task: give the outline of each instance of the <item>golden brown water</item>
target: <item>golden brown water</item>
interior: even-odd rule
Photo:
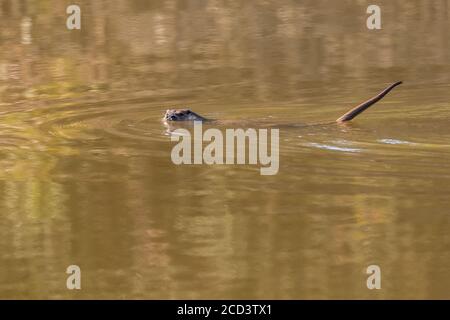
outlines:
[[[82,10],[82,31],[70,31],[65,28],[67,0],[15,1],[0,0],[0,298],[321,298],[449,298],[450,229],[450,88],[449,1],[377,1],[382,10],[382,31],[367,30],[365,1],[165,1],[153,0],[77,1]],[[217,119],[260,119],[275,122],[314,123],[332,121],[349,109],[398,79],[405,83],[351,124],[280,129],[280,170],[276,176],[261,176],[257,166],[175,166],[169,157],[173,144],[160,120],[165,109],[176,106],[188,106],[200,114]],[[73,264],[81,266],[83,289],[71,291],[66,288],[66,267]],[[373,263],[382,269],[382,290],[367,290],[365,269]]]

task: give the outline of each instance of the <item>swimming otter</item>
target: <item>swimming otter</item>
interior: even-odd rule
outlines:
[[[188,109],[168,109],[165,114],[163,120],[168,121],[206,121],[209,120],[195,113]]]
[[[355,107],[340,117],[335,122],[340,123],[346,122],[351,120],[368,108],[380,100],[395,87],[401,84],[403,82],[399,81],[392,84],[375,96]],[[203,117],[188,109],[167,109],[163,118],[164,122],[173,121],[213,121]]]

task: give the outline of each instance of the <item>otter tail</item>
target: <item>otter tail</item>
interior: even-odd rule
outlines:
[[[402,83],[401,81],[392,84],[385,89],[377,95],[357,106],[346,113],[335,121],[340,123],[352,120],[354,118],[368,108],[380,100],[394,88]]]

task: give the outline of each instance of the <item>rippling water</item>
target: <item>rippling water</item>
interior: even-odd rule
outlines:
[[[450,152],[450,110],[449,1],[381,1],[383,30],[370,32],[365,28],[366,8],[361,2],[297,1],[123,1],[78,1],[82,9],[82,30],[68,31],[65,27],[65,1],[14,1],[0,0],[0,298],[449,298],[450,238],[449,234]],[[258,166],[175,166],[169,158],[173,145],[160,119],[166,109],[185,105],[208,118],[280,125],[280,172],[275,176],[260,176]],[[377,105],[347,125],[328,124],[352,107],[397,80],[405,81]],[[82,269],[82,291],[66,289],[66,267],[75,263]],[[366,268],[375,263],[382,269],[382,289],[370,291],[366,286]]]

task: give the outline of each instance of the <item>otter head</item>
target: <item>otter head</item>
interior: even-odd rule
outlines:
[[[167,109],[165,113],[163,120],[166,121],[202,121],[206,120],[206,119],[188,109]]]

